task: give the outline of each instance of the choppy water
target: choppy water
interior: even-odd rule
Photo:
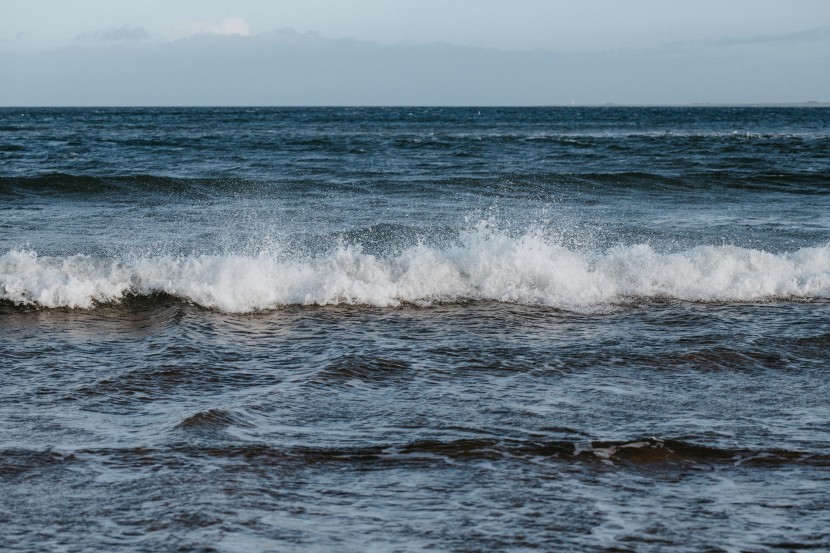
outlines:
[[[611,551],[780,551],[830,548],[830,112],[819,108],[250,109],[2,109],[0,113],[0,536],[4,551],[420,551],[606,550]]]

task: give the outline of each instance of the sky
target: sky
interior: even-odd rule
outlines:
[[[0,105],[500,105],[752,103],[830,101],[830,0],[513,0],[509,1],[479,0],[246,0],[224,1],[140,0],[0,0]]]

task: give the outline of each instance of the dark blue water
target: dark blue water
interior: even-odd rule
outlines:
[[[6,109],[0,111],[0,544],[3,551],[527,551],[781,551],[830,548],[830,110],[819,108],[492,108]]]

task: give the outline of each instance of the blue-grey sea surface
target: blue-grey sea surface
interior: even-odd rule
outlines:
[[[571,108],[220,108],[0,109],[0,549],[7,552],[489,551],[766,551],[830,550],[830,108]]]

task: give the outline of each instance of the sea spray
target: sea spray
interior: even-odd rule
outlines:
[[[65,257],[40,256],[34,251],[13,250],[0,255],[0,299],[45,307],[93,308],[97,303],[118,302],[128,293],[142,295],[165,293],[209,308],[238,313],[275,309],[287,305],[360,305],[382,307],[475,301],[496,301],[582,311],[638,300],[660,298],[699,302],[720,301],[743,302],[778,298],[821,299],[830,297],[830,246],[811,247],[778,254],[733,246],[699,246],[677,252],[659,253],[647,244],[614,247],[605,251],[581,251],[568,248],[534,231],[517,236],[487,229],[478,228],[462,234],[457,243],[441,248],[420,243],[388,256],[365,253],[360,244],[340,244],[323,253],[299,257],[267,251],[252,255],[159,255],[117,259],[97,258],[81,254]]]

